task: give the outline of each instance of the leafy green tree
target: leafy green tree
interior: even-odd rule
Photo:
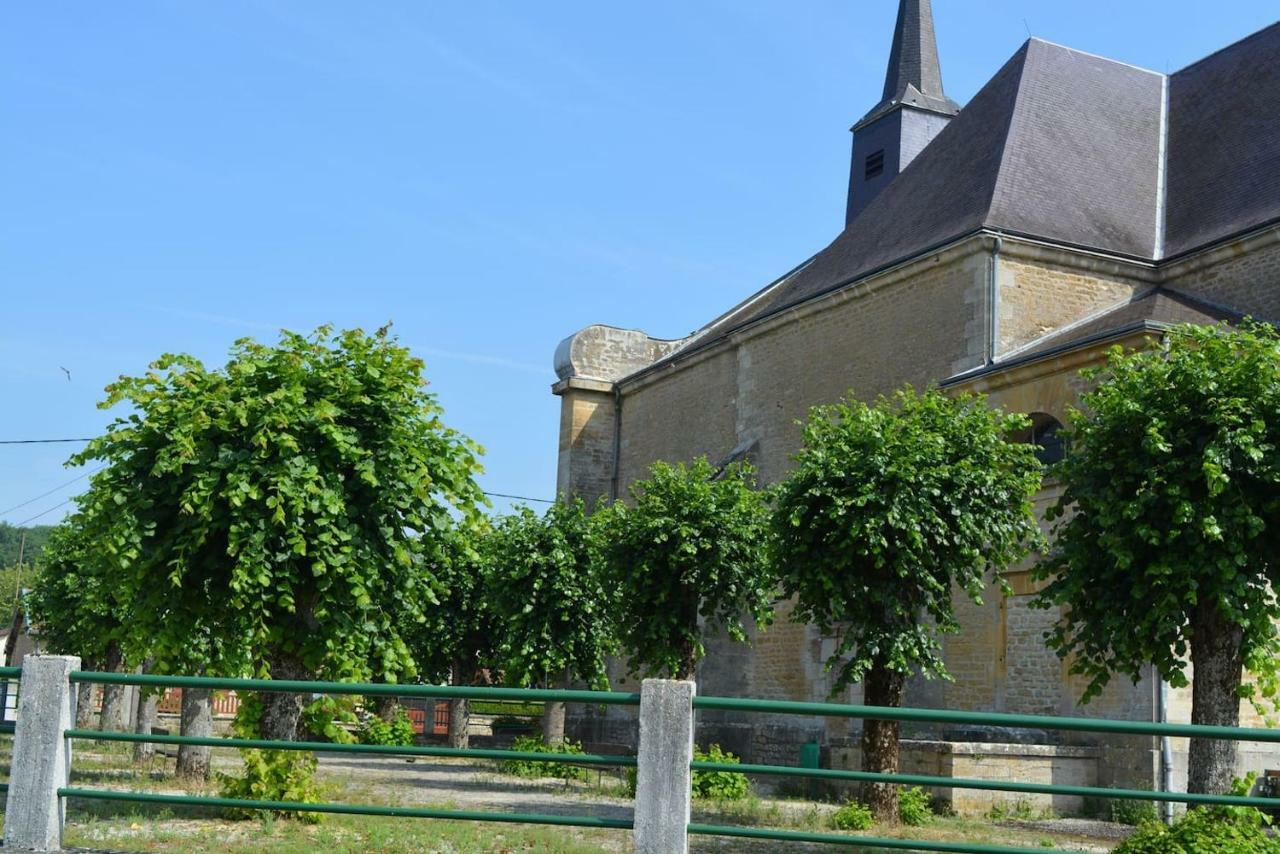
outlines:
[[[594,548],[590,523],[581,499],[564,499],[551,506],[541,518],[526,506],[500,520],[493,533],[488,597],[501,629],[500,651],[505,679],[520,685],[567,686],[576,679],[598,689],[607,688],[606,657],[616,650],[613,625],[616,596],[604,577]],[[545,745],[558,745],[564,741],[564,703],[547,703],[542,719]]]
[[[286,332],[274,347],[243,339],[234,344],[226,367],[211,370],[189,355],[165,355],[141,377],[124,377],[109,386],[103,409],[126,403],[131,409],[72,461],[105,463],[80,504],[92,538],[118,588],[117,600],[132,604],[132,643],[155,657],[155,672],[253,674],[274,678],[399,679],[415,669],[404,635],[436,601],[439,585],[430,572],[458,515],[473,519],[484,500],[475,481],[478,447],[442,423],[439,403],[426,389],[422,363],[381,330],[375,335],[322,327],[310,336]],[[294,739],[302,703],[296,695],[265,693],[258,727],[265,738]]]
[[[435,684],[473,685],[484,671],[495,676],[499,668],[497,648],[504,630],[497,621],[488,597],[492,530],[486,523],[457,527],[431,571],[442,590],[437,606],[425,610],[425,619],[410,631],[408,639],[420,679]],[[450,701],[449,744],[453,747],[466,747],[468,742],[469,702],[456,698]]]
[[[128,619],[127,603],[120,601],[109,571],[82,524],[83,516],[78,511],[53,530],[45,548],[44,568],[31,591],[28,603],[30,615],[42,649],[47,652],[80,656],[86,668],[118,671],[123,668]],[[119,729],[123,723],[123,686],[103,686],[102,729]],[[77,723],[87,726],[93,709],[90,702],[92,686],[88,686],[78,707]]]
[[[1083,699],[1095,697],[1116,673],[1138,681],[1149,663],[1174,687],[1186,687],[1192,665],[1192,723],[1237,727],[1245,667],[1257,674],[1266,693],[1274,693],[1280,644],[1275,623],[1280,614],[1275,592],[1280,574],[1280,338],[1271,327],[1248,322],[1238,329],[1186,326],[1170,330],[1161,346],[1129,353],[1114,349],[1105,368],[1087,374],[1101,384],[1082,397],[1081,411],[1072,414],[1067,435],[1069,453],[1058,471],[1065,489],[1054,509],[1056,548],[1036,569],[1040,577],[1051,581],[1037,600],[1045,608],[1062,608],[1062,618],[1048,640],[1075,672],[1090,679]],[[1189,792],[1223,793],[1229,789],[1235,769],[1236,742],[1192,738],[1189,759]]]
[[[704,652],[703,629],[724,631],[735,641],[746,642],[744,616],[763,626],[771,622],[776,580],[767,559],[768,506],[764,494],[755,488],[755,472],[748,464],[733,464],[719,471],[703,457],[690,464],[655,463],[648,478],[631,486],[631,506],[619,501],[598,512],[607,586],[618,595],[619,639],[634,671],[655,675],[665,672],[678,679],[693,679]]]
[[[871,406],[850,397],[838,404],[814,407],[806,424],[794,471],[780,487],[774,518],[775,549],[784,595],[796,598],[792,620],[810,623],[837,640],[826,667],[837,672],[833,694],[860,682],[868,705],[901,706],[907,677],[917,671],[928,677],[949,678],[941,654],[941,635],[959,631],[953,603],[953,587],[980,603],[987,577],[1023,558],[1041,540],[1031,498],[1040,486],[1041,470],[1031,445],[1009,443],[1005,437],[1026,424],[1026,418],[993,410],[978,396],[949,397],[934,388],[920,394],[907,387]],[[864,770],[889,773],[898,771],[898,722],[866,720],[862,740]],[[893,785],[865,783],[862,796],[881,821],[897,820],[897,793]]]

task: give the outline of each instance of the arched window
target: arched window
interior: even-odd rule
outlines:
[[[1036,456],[1044,465],[1051,465],[1062,460],[1065,454],[1065,449],[1063,441],[1059,434],[1062,424],[1051,415],[1041,412],[1036,412],[1029,415],[1032,423],[1030,428],[1019,432],[1012,437],[1014,441],[1031,443],[1036,446]]]

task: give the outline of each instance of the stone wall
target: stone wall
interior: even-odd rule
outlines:
[[[1066,263],[1037,247],[1024,247],[1010,241],[1000,260],[999,289],[999,353],[1006,353],[1028,344],[1057,329],[1118,305],[1152,286],[1153,273],[1149,268],[1075,255]]]
[[[1170,265],[1164,275],[1168,287],[1217,305],[1272,322],[1280,321],[1280,229],[1272,229],[1231,243]]]

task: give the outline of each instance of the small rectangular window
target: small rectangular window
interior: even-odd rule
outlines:
[[[873,178],[881,174],[884,170],[884,150],[879,150],[867,156],[865,160],[865,165],[864,178],[869,179]]]

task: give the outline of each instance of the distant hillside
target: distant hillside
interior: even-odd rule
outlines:
[[[11,566],[17,563],[24,532],[26,536],[23,562],[29,565],[34,563],[39,559],[53,526],[44,525],[21,528],[0,521],[0,568]]]

